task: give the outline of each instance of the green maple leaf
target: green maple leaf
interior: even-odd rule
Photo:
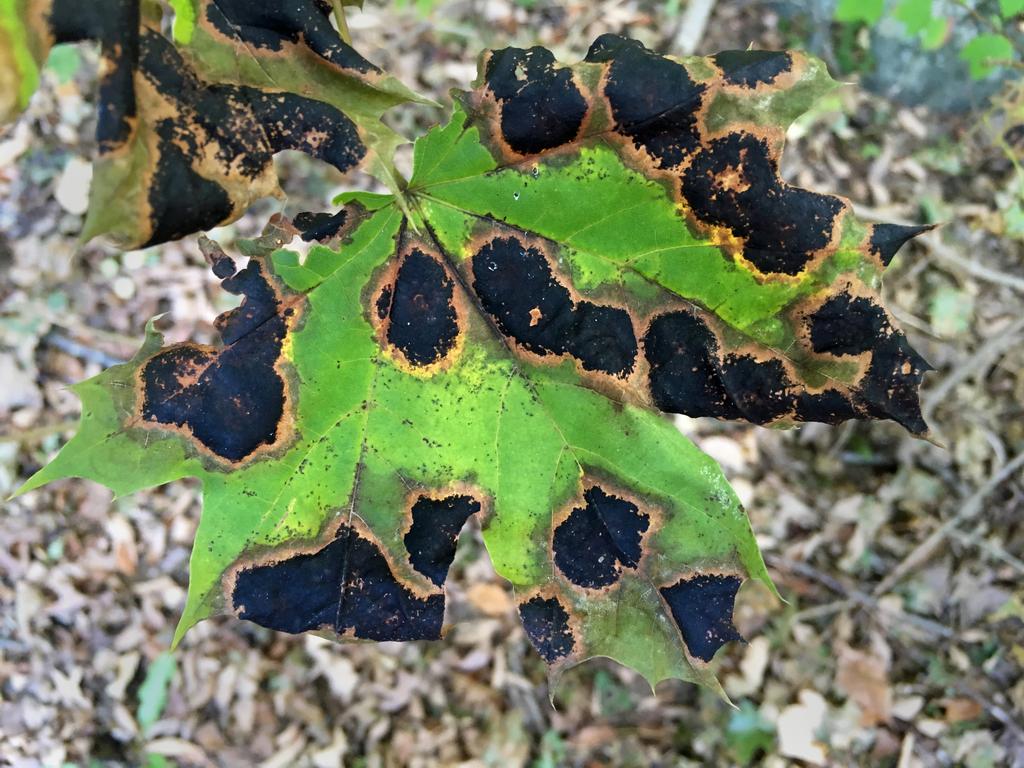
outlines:
[[[356,193],[342,196],[340,211],[273,221],[262,239],[243,245],[244,270],[211,243],[203,245],[215,271],[244,303],[218,320],[223,344],[166,346],[152,329],[136,358],[76,387],[84,412],[79,433],[23,490],[67,475],[91,477],[121,494],[189,475],[202,479],[205,506],[192,554],[188,600],[176,637],[208,615],[224,611],[274,629],[377,640],[434,639],[444,628],[444,584],[464,521],[477,514],[494,568],[514,585],[525,632],[555,673],[594,655],[610,656],[655,682],[678,677],[719,689],[708,665],[722,645],[739,637],[732,623],[733,600],[744,578],[772,587],[744,512],[719,468],[663,417],[667,411],[781,425],[888,417],[923,435],[917,388],[928,366],[910,347],[877,298],[880,274],[901,244],[924,228],[861,224],[845,200],[790,187],[778,177],[785,126],[834,85],[821,62],[800,53],[732,52],[680,61],[655,55],[635,42],[604,35],[580,64],[563,68],[542,48],[488,52],[475,90],[461,95],[452,119],[415,142],[415,170],[404,199]],[[296,236],[318,241],[304,258],[288,245]]]
[[[1013,60],[1015,51],[1012,41],[1003,34],[986,34],[976,36],[966,43],[960,53],[960,58],[968,63],[970,76],[974,79],[983,79],[996,71],[1007,62]]]
[[[4,94],[0,103],[0,122],[12,119],[25,107],[38,81],[38,68],[53,44],[95,40],[101,44],[102,74],[98,95],[97,154],[83,239],[104,235],[126,248],[145,247],[234,221],[258,198],[280,194],[272,156],[285,149],[303,151],[345,172],[362,165],[397,190],[397,181],[389,159],[402,139],[379,120],[383,111],[403,102],[424,101],[367,61],[339,37],[330,22],[331,5],[317,0],[277,3],[176,0],[176,31],[182,45],[175,46],[159,32],[159,12],[134,0],[101,0],[85,4],[64,0],[3,0],[0,4],[0,74]]]

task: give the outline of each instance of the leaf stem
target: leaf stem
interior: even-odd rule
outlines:
[[[352,45],[351,33],[348,27],[344,11],[344,6],[342,0],[332,0],[333,9],[337,24],[339,35],[346,44]]]

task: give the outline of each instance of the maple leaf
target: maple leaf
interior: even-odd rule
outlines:
[[[83,239],[103,234],[125,248],[150,246],[236,220],[254,200],[280,193],[272,159],[281,150],[299,150],[344,172],[360,166],[396,185],[390,159],[401,138],[379,121],[383,111],[399,103],[422,100],[360,56],[330,25],[330,4],[312,0],[287,3],[176,0],[178,47],[159,33],[160,19],[150,7],[143,15],[138,0],[98,0],[89,4],[67,0],[20,0],[0,6],[0,66],[12,82],[0,102],[0,121],[10,120],[25,107],[38,81],[38,68],[53,44],[94,40],[100,42],[102,58],[96,136],[98,148]]]
[[[76,387],[84,411],[79,433],[23,490],[68,474],[93,478],[122,493],[188,475],[202,478],[205,507],[192,554],[188,600],[176,637],[207,615],[223,611],[277,630],[380,640],[437,639],[444,629],[444,585],[463,524],[475,514],[496,571],[513,583],[526,634],[555,674],[591,656],[606,655],[639,671],[652,684],[673,676],[720,689],[708,665],[722,645],[739,637],[731,619],[737,591],[747,577],[773,589],[744,512],[718,467],[665,419],[664,411],[745,420],[762,424],[886,417],[924,434],[917,393],[926,363],[913,351],[877,298],[878,279],[899,246],[923,228],[863,225],[845,200],[791,187],[777,173],[785,126],[833,83],[820,61],[800,53],[733,52],[676,61],[623,38],[603,36],[577,66],[560,66],[545,48],[488,52],[475,90],[460,95],[452,119],[415,142],[415,171],[401,204],[389,195],[343,194],[339,210],[274,220],[262,239],[243,245],[244,269],[209,242],[203,245],[226,290],[244,297],[242,305],[219,318],[221,345],[163,344],[152,328],[136,358]],[[316,242],[304,258],[287,246],[297,236]]]

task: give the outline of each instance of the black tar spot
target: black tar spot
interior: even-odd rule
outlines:
[[[421,496],[411,509],[412,525],[403,540],[412,566],[439,587],[443,585],[455,555],[458,536],[468,517],[480,510],[480,504],[470,496],[454,495],[439,500]]]
[[[201,238],[200,243],[201,249],[209,264],[214,275],[222,281],[234,275],[237,269],[234,259],[227,255],[220,246],[211,241],[206,241],[206,245]]]
[[[643,340],[644,353],[650,365],[649,377],[652,399],[660,410],[694,416],[710,416],[732,419],[740,418],[742,414],[732,401],[721,379],[716,356],[718,346],[715,336],[703,321],[688,312],[681,311],[664,314],[653,319]]]
[[[155,126],[162,143],[159,158],[147,195],[152,229],[150,237],[143,248],[180,238],[191,233],[213,228],[233,214],[234,207],[226,191],[219,185],[201,176],[193,169],[191,161],[173,141],[176,131],[170,120],[163,120]]]
[[[780,74],[790,70],[793,60],[788,52],[780,51],[737,50],[719,52],[713,58],[714,62],[723,72],[723,78],[728,83],[753,88],[762,83],[771,85]]]
[[[533,154],[557,147],[576,138],[587,111],[587,103],[572,79],[572,71],[567,68],[556,69],[553,53],[541,47],[526,49],[510,48],[494,51],[487,62],[485,76],[486,84],[501,103],[501,133],[510,147],[519,154]]]
[[[799,274],[815,252],[829,244],[836,216],[843,210],[839,198],[814,193],[784,184],[778,174],[777,164],[764,140],[750,134],[732,133],[711,143],[696,156],[681,178],[682,193],[698,217],[707,222],[728,227],[738,236],[745,238],[744,257],[764,273]]]
[[[327,162],[344,172],[361,160],[366,151],[351,120],[331,105],[291,93],[267,93],[252,87],[207,83],[199,78],[172,44],[161,35],[147,30],[142,37],[141,71],[157,90],[175,103],[179,113],[176,120],[163,120],[175,129],[175,139],[189,147],[191,155],[198,155],[201,149],[197,143],[195,127],[218,142],[218,158],[225,167],[235,168],[244,176],[255,178],[267,168],[274,153],[287,149],[298,150]]]
[[[719,648],[729,641],[744,640],[732,624],[732,617],[735,598],[742,581],[736,576],[703,574],[687,579],[683,579],[674,585],[660,590],[670,609],[674,620],[679,627],[685,643],[691,655],[705,662],[710,662]]]
[[[280,51],[285,43],[303,43],[318,55],[337,67],[364,73],[380,70],[363,58],[340,38],[330,22],[331,4],[322,0],[289,0],[285,3],[278,0],[218,0],[205,4],[207,19],[222,34],[235,38],[246,47]]]
[[[296,150],[326,162],[343,172],[353,167],[363,159],[367,151],[353,122],[333,105],[290,93],[266,93],[248,88],[243,90],[251,105],[254,116],[263,128],[271,151]]]
[[[759,360],[750,355],[727,355],[721,367],[723,383],[744,418],[756,424],[767,423],[790,411],[793,406],[792,384],[780,359]]]
[[[90,2],[75,0],[54,0],[49,13],[48,21],[56,43],[77,42],[84,40],[96,40],[100,42],[103,61],[102,73],[97,100],[97,119],[96,136],[101,155],[113,151],[127,142],[132,134],[132,120],[136,115],[136,103],[134,87],[134,74],[139,58],[139,2],[135,0],[94,0]]]
[[[883,309],[866,297],[852,297],[848,294],[842,293],[828,299],[809,317],[811,345],[815,352],[837,355],[857,355],[870,349],[886,339],[891,329]]]
[[[260,446],[275,442],[284,409],[284,382],[274,367],[287,331],[285,318],[278,312],[278,302],[257,261],[251,261],[245,269],[222,283],[227,291],[246,296],[241,306],[217,320],[225,347],[214,352],[185,343],[160,352],[145,363],[141,373],[144,390],[142,416],[146,421],[189,428],[195,438],[218,456],[233,461],[243,460]]]
[[[224,175],[234,174],[255,179],[269,168],[274,153],[288,149],[298,150],[329,163],[344,172],[359,162],[367,152],[352,121],[333,106],[294,94],[268,93],[244,86],[209,84],[199,79],[174,46],[160,34],[147,29],[142,33],[139,71],[155,89],[173,102],[177,115],[160,119],[155,128],[160,139],[158,165],[148,191],[153,231],[148,246],[217,225],[234,212],[231,198],[216,182],[200,175],[193,165],[209,148],[199,144],[202,136],[216,142],[216,158]]]
[[[392,288],[389,284],[381,288],[381,292],[376,302],[376,310],[378,319],[382,320],[386,319],[390,311],[391,304]]]
[[[924,373],[933,369],[908,343],[903,333],[894,330],[886,340],[874,348],[867,373],[860,386],[864,397],[869,406],[869,411],[873,416],[893,419],[915,434],[924,434],[929,430],[921,414],[918,392]]]
[[[348,209],[342,208],[333,214],[326,212],[303,212],[296,215],[293,220],[293,224],[300,232],[301,238],[307,242],[315,241],[324,242],[335,236],[344,226],[348,217]]]
[[[669,168],[678,165],[700,146],[697,116],[706,86],[694,82],[682,65],[654,53],[637,41],[606,34],[598,38],[592,45],[586,57],[587,62],[611,62],[605,90],[616,124],[616,130],[631,139],[638,148],[645,150],[658,160],[660,167]]]
[[[411,364],[422,366],[437,362],[445,357],[455,345],[459,330],[454,302],[454,283],[438,260],[415,248],[402,260],[390,297],[389,311],[390,321],[387,332],[387,340],[400,350]],[[377,303],[378,313],[382,308],[382,301],[386,301],[383,292]]]
[[[642,555],[641,543],[643,535],[649,527],[649,516],[640,512],[632,502],[607,493],[595,485],[584,493],[585,507],[573,509],[568,518],[557,527],[553,536],[554,562],[570,581],[578,586],[590,588],[606,587],[619,579],[619,564],[632,569],[636,568]]]
[[[888,266],[895,255],[903,245],[911,239],[934,228],[932,225],[914,226],[891,224],[876,224],[872,228],[869,240],[869,250],[878,257],[884,266]]]
[[[924,373],[932,368],[910,347],[904,335],[889,325],[881,308],[864,298],[841,294],[828,300],[810,319],[810,335],[815,352],[838,355],[871,351],[871,363],[851,396],[833,388],[811,394],[802,383],[790,378],[781,358],[760,359],[748,354],[728,354],[719,363],[717,339],[703,320],[685,311],[673,312],[653,318],[643,341],[644,354],[649,363],[650,390],[653,402],[661,411],[767,423],[787,415],[799,421],[815,421],[833,424],[866,415],[895,420],[917,435],[928,431],[921,415],[917,392]]]
[[[840,391],[828,389],[816,394],[804,392],[799,393],[796,398],[796,419],[800,421],[836,424],[846,420],[857,418],[858,414],[853,405]]]
[[[629,314],[621,308],[598,305],[588,301],[573,302],[570,291],[556,279],[544,254],[534,247],[527,248],[514,236],[495,239],[484,245],[472,259],[475,290],[483,306],[495,319],[502,332],[533,352],[539,354],[569,354],[579,360],[584,369],[600,371],[611,375],[626,376],[632,371],[637,353],[637,344]]]
[[[871,417],[893,419],[915,434],[924,434],[928,430],[920,411],[919,388],[924,374],[932,368],[909,344],[904,334],[891,326],[883,309],[866,297],[853,297],[845,292],[830,298],[809,317],[811,346],[815,352],[836,355],[855,355],[870,352],[870,362],[866,374],[859,383],[859,396]]]
[[[519,606],[519,612],[526,633],[532,644],[545,661],[551,664],[573,652],[575,644],[569,622],[569,615],[557,598],[544,598],[537,596]]]
[[[396,580],[379,548],[348,526],[341,526],[334,540],[315,553],[295,555],[277,563],[239,570],[232,596],[232,603],[240,609],[240,617],[271,629],[293,633],[328,627],[340,634],[352,629],[356,638],[381,641],[438,639],[443,621],[445,599],[443,593],[420,598]]]

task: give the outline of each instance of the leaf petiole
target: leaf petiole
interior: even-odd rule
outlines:
[[[351,33],[350,33],[344,11],[344,5],[342,0],[332,0],[332,3],[337,24],[339,35],[346,44],[352,45]]]

